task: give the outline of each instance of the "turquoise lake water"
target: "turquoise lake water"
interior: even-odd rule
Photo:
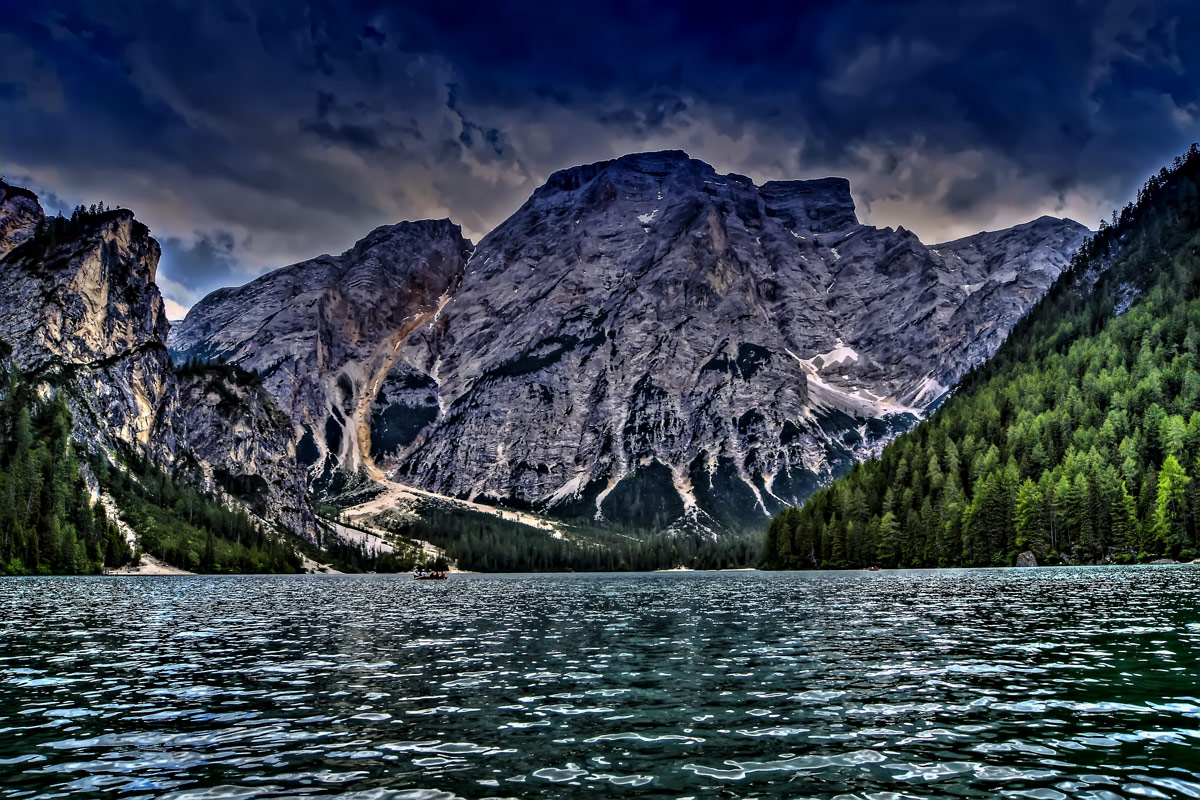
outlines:
[[[920,572],[456,576],[444,582],[416,582],[406,576],[31,578],[0,580],[0,797],[349,797],[353,798],[616,797],[1200,797],[1200,567],[1132,567]]]

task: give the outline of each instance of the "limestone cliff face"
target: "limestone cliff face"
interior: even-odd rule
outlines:
[[[170,450],[174,441],[151,442],[150,434],[160,416],[171,411],[163,407],[170,394],[170,368],[164,343],[168,325],[154,277],[160,251],[146,228],[129,211],[118,210],[73,221],[40,220],[42,231],[11,250],[1,260],[7,285],[0,313],[0,338],[12,345],[18,365],[27,372],[60,374],[78,388],[71,398],[78,425],[93,440],[111,439],[146,448],[153,446]]]
[[[1067,266],[1071,256],[1089,232],[1082,225],[1044,215],[1036,220],[999,231],[987,232],[931,247],[932,251],[940,255],[954,273],[962,276],[965,296],[947,322],[946,344],[941,361],[943,369],[933,376],[946,387],[952,385],[963,375],[963,365],[980,364],[996,352],[1012,325],[1032,307]]]
[[[12,187],[0,180],[0,257],[33,236],[37,223],[45,216],[35,194],[19,187]]]
[[[1088,231],[1076,222],[1048,219],[929,248],[910,232],[859,224],[848,182],[840,178],[755,184],[741,175],[724,175],[678,151],[639,154],[558,172],[474,250],[452,235],[408,237],[384,259],[367,242],[392,238],[378,231],[350,252],[285,269],[238,289],[216,292],[192,309],[171,342],[183,354],[216,355],[263,372],[265,384],[294,419],[301,457],[327,466],[330,453],[346,468],[369,462],[407,483],[448,495],[532,507],[557,516],[606,521],[646,531],[690,524],[716,531],[758,526],[775,510],[799,500],[907,427],[971,366],[990,355],[1015,322],[1049,286]],[[370,275],[384,263],[397,291],[372,277],[370,294],[348,290],[349,276]]]
[[[243,393],[241,402],[214,407],[194,392],[191,382],[178,380],[165,347],[169,326],[155,278],[160,247],[130,210],[117,210],[65,219],[46,219],[30,193],[0,184],[0,229],[11,246],[0,252],[0,268],[6,284],[0,299],[0,338],[13,348],[13,359],[23,371],[66,390],[78,438],[89,446],[113,450],[132,449],[157,458],[158,462],[195,471],[204,489],[222,490],[215,471],[236,475],[256,475],[265,483],[264,518],[281,521],[298,533],[312,533],[301,473],[296,469],[290,424],[266,392]],[[251,431],[255,444],[247,444],[243,431]]]

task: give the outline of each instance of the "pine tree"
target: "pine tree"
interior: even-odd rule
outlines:
[[[889,511],[883,515],[879,522],[879,541],[877,555],[875,560],[882,566],[893,567],[897,566],[900,548],[900,528],[895,515]]]
[[[1187,486],[1190,480],[1185,471],[1174,456],[1167,456],[1158,474],[1157,491],[1154,508],[1153,529],[1157,542],[1168,552],[1177,554],[1187,543]]]
[[[1015,513],[1016,545],[1019,549],[1032,551],[1038,559],[1044,560],[1048,552],[1049,544],[1049,524],[1046,501],[1040,487],[1027,477],[1018,491]]]

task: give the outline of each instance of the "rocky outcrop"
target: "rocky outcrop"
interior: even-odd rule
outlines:
[[[942,368],[932,376],[943,385],[950,386],[963,374],[963,365],[980,364],[996,352],[1012,325],[1032,307],[1067,266],[1070,258],[1088,232],[1084,227],[1066,220],[1044,216],[1036,220],[996,232],[987,232],[931,247],[932,251],[941,256],[962,279],[963,300],[954,310],[946,325],[948,345],[941,357]]]
[[[422,265],[399,272],[398,283],[421,276],[417,290],[394,300],[388,292],[347,299],[346,277],[374,248],[365,246],[274,273],[241,289],[217,292],[192,309],[171,342],[184,355],[220,355],[263,373],[265,384],[296,421],[300,457],[327,466],[330,452],[347,468],[370,462],[425,490],[645,530],[692,524],[715,531],[757,526],[907,428],[971,366],[990,355],[1012,326],[1059,273],[1087,230],[1073,221],[1047,219],[930,248],[909,231],[860,225],[847,180],[836,178],[756,184],[741,175],[724,175],[678,151],[640,154],[560,171],[474,250],[449,235],[410,239],[395,262]],[[349,321],[314,312],[336,297]],[[365,325],[358,318],[382,305],[388,310]]]
[[[175,383],[177,394],[176,412],[170,421],[175,433],[184,442],[200,473],[202,485],[232,496],[261,518],[282,524],[289,530],[302,533],[314,530],[315,518],[306,500],[307,490],[304,470],[297,467],[292,424],[267,391],[252,377],[218,365],[204,365],[180,372]]]
[[[72,412],[76,438],[88,447],[119,452],[131,450],[191,474],[203,489],[238,496],[231,488],[254,483],[261,488],[255,502],[246,504],[266,521],[282,523],[297,534],[312,535],[314,521],[308,508],[302,472],[296,466],[291,424],[265,391],[241,387],[227,376],[209,375],[201,385],[195,375],[181,380],[172,367],[166,345],[169,326],[155,278],[160,249],[147,228],[126,209],[77,214],[70,218],[46,218],[30,193],[0,184],[0,230],[12,246],[0,254],[6,289],[0,301],[0,339],[11,345],[17,366],[49,387],[65,391]]]
[[[1017,556],[1015,567],[1037,567],[1038,563],[1034,554],[1030,551],[1024,551]]]
[[[0,257],[29,239],[34,235],[38,223],[45,217],[36,195],[26,189],[11,186],[0,180]]]
[[[91,441],[115,441],[171,452],[175,441],[150,442],[150,434],[160,416],[171,412],[162,406],[170,394],[170,366],[164,344],[168,328],[162,300],[154,280],[160,248],[129,210],[117,210],[68,220],[60,218],[38,221],[38,232],[2,257],[7,286],[0,312],[0,338],[13,346],[16,363],[26,372],[58,375],[77,389],[71,393],[72,409],[83,436]]]

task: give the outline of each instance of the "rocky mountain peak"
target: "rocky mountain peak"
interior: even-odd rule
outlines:
[[[638,202],[650,199],[670,204],[705,195],[719,203],[738,195],[758,196],[753,199],[765,214],[779,218],[788,227],[823,232],[832,231],[858,223],[848,179],[837,177],[806,180],[770,181],[757,188],[749,177],[733,173],[721,175],[711,166],[679,150],[629,154],[619,158],[570,168],[553,173],[544,186],[535,191],[526,206],[536,208],[574,204],[584,210],[601,207],[618,200]]]
[[[392,252],[411,252],[421,247],[423,242],[445,239],[461,239],[468,254],[474,246],[461,235],[461,227],[447,218],[400,222],[379,226],[354,244],[342,257],[347,259],[368,254],[372,251],[386,249]],[[405,262],[398,261],[395,266],[403,266]]]
[[[601,176],[617,179],[623,174],[638,174],[658,178],[688,172],[716,175],[715,170],[707,164],[693,159],[681,150],[669,150],[631,154],[617,158],[568,168],[552,173],[542,187],[535,191],[534,198],[560,192],[574,192]]]
[[[758,189],[765,202],[767,214],[778,217],[787,228],[811,230],[816,233],[826,233],[840,230],[858,224],[854,203],[850,190],[850,183],[846,178],[831,177],[819,179],[788,181],[768,181]]]
[[[0,336],[16,347],[23,368],[35,369],[52,360],[78,364],[118,358],[152,344],[162,345],[169,327],[155,277],[161,250],[147,228],[135,219],[131,211],[121,209],[71,218],[39,218],[21,244],[4,255],[13,292],[29,294],[30,304],[8,309],[0,318]]]
[[[37,225],[45,216],[37,196],[27,189],[12,186],[0,179],[0,257],[26,241],[33,236]]]
[[[189,376],[182,381],[171,366],[166,347],[169,325],[155,279],[161,248],[130,210],[119,209],[46,219],[33,193],[4,185],[0,199],[0,230],[20,243],[0,253],[0,267],[7,283],[0,301],[0,339],[12,346],[14,361],[30,376],[64,392],[73,415],[75,438],[87,447],[147,456],[160,464],[181,466],[202,489],[223,493],[217,474],[233,477],[239,486],[248,475],[261,487],[251,508],[273,526],[281,523],[300,535],[312,535],[314,520],[307,503],[302,472],[296,469],[292,426],[265,392],[241,389],[217,373],[201,386]]]

